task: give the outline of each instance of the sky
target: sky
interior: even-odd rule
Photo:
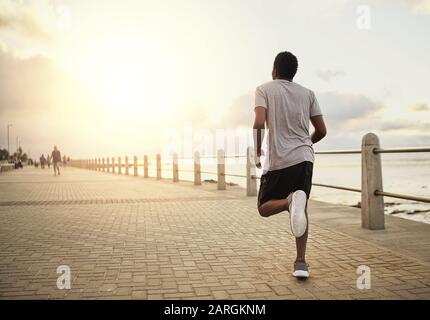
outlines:
[[[299,58],[299,69],[294,81],[314,91],[328,125],[328,137],[316,146],[316,150],[359,148],[363,134],[371,131],[379,135],[382,145],[387,147],[420,146],[428,145],[430,134],[430,40],[430,0],[375,0],[371,1],[339,0],[312,1],[306,0],[210,0],[158,1],[134,0],[111,1],[51,0],[0,0],[0,147],[7,147],[7,124],[12,124],[10,131],[11,150],[15,150],[17,137],[22,147],[34,157],[49,152],[54,144],[72,158],[151,153],[162,151],[172,140],[172,136],[181,141],[185,131],[212,132],[217,129],[233,130],[252,127],[253,118],[253,93],[257,86],[270,80],[274,57],[281,51],[291,51]]]

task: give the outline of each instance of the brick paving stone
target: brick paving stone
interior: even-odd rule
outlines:
[[[32,168],[0,174],[0,299],[206,299],[430,299],[430,269],[428,233],[430,226],[393,217],[386,217],[388,228],[383,231],[369,231],[361,229],[359,223],[339,226],[330,221],[340,213],[359,222],[359,209],[310,201],[310,233],[307,253],[312,277],[305,282],[299,282],[290,275],[295,255],[294,239],[291,234],[287,215],[277,215],[267,219],[259,216],[256,210],[255,197],[244,197],[244,189],[229,186],[227,191],[219,192],[209,183],[197,188],[186,182],[172,183],[168,181],[128,177],[69,168],[59,177],[50,176],[50,172]],[[372,287],[369,291],[356,289],[357,267],[363,263],[371,268]],[[58,265],[68,265],[71,270],[71,290],[59,290],[56,286]],[[399,238],[392,235],[395,230],[402,230],[402,236],[415,246],[409,252],[395,246]]]

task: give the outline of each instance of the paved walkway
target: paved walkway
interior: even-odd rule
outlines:
[[[311,224],[308,251],[311,277],[307,282],[298,281],[291,276],[292,263],[295,257],[294,239],[291,235],[287,215],[280,214],[269,218],[261,218],[256,211],[255,197],[244,197],[244,189],[229,186],[227,191],[216,191],[216,185],[208,183],[198,188],[187,182],[175,183],[67,168],[61,177],[54,177],[49,170],[27,168],[0,174],[0,298],[48,298],[191,299],[416,299],[430,299],[430,225],[387,216],[386,231],[367,231],[360,228],[360,210],[311,200],[310,207]],[[68,265],[71,269],[71,290],[58,290],[56,284],[58,275],[55,271],[59,265]],[[357,268],[366,264],[371,270],[371,289],[357,290]]]

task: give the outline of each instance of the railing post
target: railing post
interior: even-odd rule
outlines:
[[[105,172],[106,168],[105,165],[105,159],[103,156],[102,161],[102,172]]]
[[[129,175],[129,165],[128,156],[126,156],[125,159],[125,174],[128,175]]]
[[[110,161],[108,156],[106,159],[106,172],[108,172],[109,174],[110,170]]]
[[[118,174],[121,175],[122,173],[122,165],[121,158],[119,155],[118,160]]]
[[[135,155],[133,159],[133,166],[134,172],[134,176],[138,176],[138,159],[136,155]]]
[[[254,149],[253,147],[249,147],[247,148],[246,169],[246,192],[247,196],[256,196],[257,194],[257,182],[255,176],[256,178],[256,171],[254,163]]]
[[[217,153],[217,189],[220,190],[225,190],[226,188],[225,175],[225,155],[224,150],[220,149],[219,149]]]
[[[201,185],[201,170],[200,159],[200,155],[198,151],[197,150],[194,154],[194,185]]]
[[[116,158],[112,157],[112,173],[115,174],[115,159]]]
[[[156,169],[157,173],[156,177],[157,179],[161,179],[162,178],[161,171],[161,156],[162,155],[158,154],[156,156]]]
[[[101,171],[101,159],[99,158],[97,158],[97,171]]]
[[[177,153],[173,153],[172,160],[173,166],[172,170],[173,170],[172,178],[173,176],[173,182],[177,182],[179,181],[179,177],[178,160],[178,155]]]
[[[377,230],[384,229],[384,203],[383,196],[379,196],[374,193],[377,190],[383,191],[381,159],[380,155],[373,152],[375,148],[380,148],[379,139],[374,133],[368,133],[362,137],[362,182],[361,207],[362,227],[371,230]]]
[[[149,177],[148,170],[148,156],[146,155],[144,155],[144,178],[148,178]]]

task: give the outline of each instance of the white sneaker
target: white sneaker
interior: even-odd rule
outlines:
[[[301,261],[299,262],[295,262],[294,265],[294,269],[293,276],[297,278],[305,279],[309,277],[309,272],[307,263],[305,261]]]
[[[301,237],[305,233],[307,226],[307,220],[305,212],[306,205],[307,201],[307,197],[305,192],[301,190],[297,190],[289,195],[287,199],[288,199],[289,203],[290,223],[291,230],[294,236],[297,238]]]

